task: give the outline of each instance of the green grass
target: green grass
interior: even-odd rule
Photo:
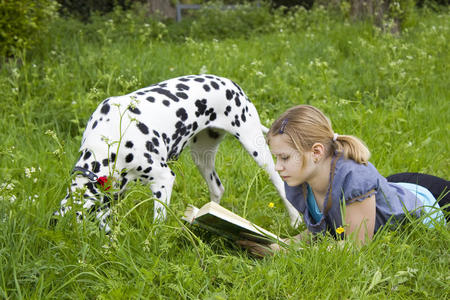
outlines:
[[[34,52],[18,54],[18,59],[5,60],[0,67],[0,140],[0,297],[7,299],[92,299],[152,298],[225,299],[362,299],[443,299],[449,297],[449,227],[427,230],[416,222],[400,231],[382,233],[369,245],[357,250],[350,242],[337,242],[327,237],[303,248],[262,260],[255,260],[233,244],[197,229],[187,230],[178,220],[187,204],[202,205],[208,201],[207,187],[194,167],[187,150],[171,167],[177,175],[167,222],[153,225],[153,200],[146,186],[133,185],[120,203],[114,204],[115,218],[112,237],[107,237],[91,222],[77,224],[69,214],[53,229],[48,226],[51,215],[65,195],[85,124],[98,103],[108,96],[123,94],[168,78],[205,71],[232,79],[241,85],[258,109],[262,121],[267,127],[284,110],[296,104],[307,103],[318,106],[331,118],[336,133],[357,135],[367,143],[372,153],[371,160],[383,175],[406,171],[426,172],[449,179],[450,159],[449,131],[450,91],[448,82],[450,22],[447,12],[433,13],[418,12],[414,23],[399,36],[386,35],[367,23],[353,23],[320,9],[309,12],[299,12],[285,16],[280,14],[251,32],[224,37],[202,36],[198,23],[188,31],[173,23],[165,27],[155,21],[146,32],[139,32],[139,22],[128,16],[118,24],[99,17],[93,24],[83,25],[71,20],[58,20]],[[283,236],[295,234],[296,230],[290,228],[287,214],[273,186],[235,139],[228,137],[220,147],[217,159],[217,170],[226,188],[222,205]],[[276,203],[274,208],[267,207],[270,202]]]

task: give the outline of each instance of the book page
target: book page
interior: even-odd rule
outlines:
[[[199,211],[200,210],[196,207],[192,205],[188,205],[188,206],[185,211],[183,216],[182,219],[183,220],[191,224],[192,224]]]

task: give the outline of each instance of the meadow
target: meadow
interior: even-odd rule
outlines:
[[[353,22],[343,14],[320,9],[270,13],[264,7],[259,10],[245,9],[239,12],[207,12],[190,21],[166,24],[131,12],[116,12],[84,24],[72,19],[58,19],[40,39],[39,48],[2,60],[0,68],[0,172],[0,298],[7,299],[397,299],[445,299],[450,297],[450,237],[448,225],[429,230],[416,221],[397,231],[383,231],[369,244],[359,248],[350,241],[336,241],[327,236],[264,259],[256,259],[232,243],[194,228],[188,228],[179,220],[187,204],[200,206],[209,201],[207,187],[191,160],[188,149],[170,166],[177,175],[167,221],[153,224],[153,200],[147,186],[135,183],[113,208],[112,234],[107,236],[92,222],[75,223],[73,215],[68,215],[54,227],[49,226],[52,215],[65,195],[86,122],[100,101],[110,96],[124,94],[166,79],[187,74],[209,73],[230,78],[241,86],[258,109],[262,123],[267,127],[284,110],[296,104],[307,103],[319,107],[330,117],[337,133],[358,135],[372,151],[371,161],[383,175],[407,171],[428,173],[450,179],[450,90],[449,81],[450,49],[450,20],[448,12],[417,11],[399,36],[387,33],[368,22]],[[217,171],[225,187],[223,206],[282,236],[295,235],[299,230],[290,227],[286,210],[266,174],[260,170],[236,139],[228,136],[220,147],[216,160]]]

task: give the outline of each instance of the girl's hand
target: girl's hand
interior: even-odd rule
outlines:
[[[246,240],[240,240],[235,243],[245,248],[251,253],[256,256],[260,257],[264,257],[268,255],[273,255],[274,253],[283,249],[279,244],[275,243],[264,245],[252,241]]]

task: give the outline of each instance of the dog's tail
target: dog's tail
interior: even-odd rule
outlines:
[[[269,130],[268,128],[261,124],[261,129],[264,134],[267,134]]]

